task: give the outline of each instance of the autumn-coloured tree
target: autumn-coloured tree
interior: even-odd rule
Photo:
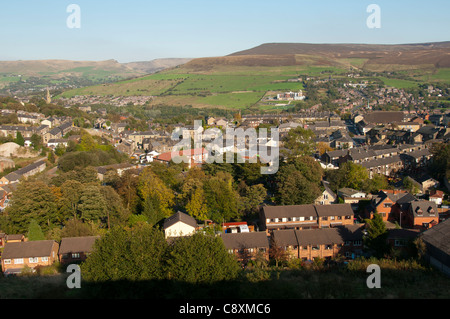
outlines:
[[[186,206],[186,211],[194,218],[202,221],[208,219],[208,209],[204,194],[204,192],[202,188],[197,188],[192,195],[187,205]]]
[[[169,217],[173,212],[172,207],[174,204],[174,200],[175,196],[172,191],[164,183],[150,168],[145,168],[142,172],[139,177],[137,188],[138,189],[138,193],[145,207],[146,203],[150,205],[162,215],[160,216]]]

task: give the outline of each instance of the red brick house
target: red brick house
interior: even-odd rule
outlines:
[[[295,229],[300,230],[332,227],[342,225],[350,225],[354,223],[354,214],[350,204],[315,205],[309,204],[304,205],[270,206],[263,206],[260,212],[261,228],[269,232],[274,230],[289,229]]]
[[[205,163],[208,155],[208,151],[204,148],[199,148],[195,149],[182,150],[178,152],[178,156],[181,157],[181,162],[187,164],[189,168],[193,168],[191,167],[202,165],[200,164]],[[166,152],[154,157],[153,161],[165,163],[167,164],[173,161],[173,156],[172,152]]]
[[[355,258],[362,255],[363,243],[363,226],[359,225],[347,225],[331,228],[314,229],[300,230],[291,229],[279,230],[272,231],[272,245],[276,245],[288,253],[289,258],[299,258],[305,261],[311,261],[317,258],[321,258],[329,260],[342,256],[348,259]]]
[[[439,222],[439,215],[437,207],[435,202],[429,201],[421,200],[417,200],[411,202],[408,208],[407,213],[407,221],[409,227],[422,230],[426,230],[438,224]]]
[[[52,265],[58,258],[57,254],[59,246],[58,243],[52,240],[44,240],[40,241],[16,242],[8,242],[5,246],[3,253],[1,257],[2,270],[6,275],[11,274],[19,273],[26,267],[33,269],[37,267],[48,266]]]
[[[407,251],[409,247],[410,242],[412,241],[419,236],[421,230],[417,229],[391,229],[389,230],[388,231],[388,235],[387,239],[388,243],[394,250],[403,251]]]
[[[238,260],[244,262],[255,259],[259,255],[268,261],[269,257],[269,238],[265,232],[249,232],[247,233],[225,233],[221,234],[224,245],[229,252],[230,253],[235,255]]]
[[[61,264],[66,265],[75,263],[79,263],[86,260],[87,256],[92,252],[95,242],[100,236],[86,236],[84,237],[76,237],[62,238],[58,255],[59,260]]]
[[[398,216],[398,206],[402,203],[410,201],[415,200],[414,196],[407,192],[402,190],[380,190],[380,192],[372,198],[371,203],[365,209],[365,217],[371,219],[373,218],[373,214],[376,212],[381,215],[382,219],[385,221],[392,221],[397,220]]]

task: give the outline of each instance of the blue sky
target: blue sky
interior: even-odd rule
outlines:
[[[450,0],[409,1],[403,0],[388,1],[384,0],[318,0],[314,1],[296,0],[167,0],[163,1],[145,0],[68,0],[15,0],[0,2],[0,60],[68,59],[73,60],[100,60],[115,59],[121,62],[151,60],[156,58],[221,56],[269,42],[326,43],[365,43],[388,44],[449,41],[450,20],[448,16],[450,9]],[[81,29],[71,29],[67,27],[66,21],[70,14],[65,11],[69,4],[78,4],[81,10]],[[365,22],[370,15],[365,9],[371,4],[377,4],[381,9],[381,29],[369,29]]]

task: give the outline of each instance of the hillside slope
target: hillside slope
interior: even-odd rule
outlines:
[[[450,42],[445,43],[401,45],[327,44],[265,44],[252,49],[234,53],[228,56],[193,59],[182,65],[153,74],[129,80],[66,91],[60,95],[68,100],[77,96],[98,96],[102,97],[145,96],[150,97],[148,105],[169,105],[180,106],[189,105],[202,108],[249,109],[262,107],[266,109],[277,109],[279,105],[260,105],[264,98],[277,92],[296,91],[304,89],[303,82],[298,79],[308,77],[346,79],[351,72],[369,71],[365,76],[370,78],[373,73],[378,73],[379,80],[387,85],[395,85],[403,87],[414,87],[421,83],[442,81],[450,83],[450,66]],[[137,63],[135,67],[146,67]],[[384,74],[377,72],[390,71]],[[90,101],[87,97],[86,104]]]
[[[446,67],[450,67],[450,42],[441,42],[437,43],[390,45],[349,44],[315,44],[293,43],[271,43],[263,44],[254,48],[229,54],[230,57],[243,56],[269,56],[292,55],[305,55],[320,56],[330,59],[367,59],[366,65],[424,65],[429,64],[439,68]]]

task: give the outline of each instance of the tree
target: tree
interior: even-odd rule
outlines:
[[[79,151],[84,151],[88,152],[93,150],[96,148],[97,144],[90,134],[86,133],[84,133],[81,138],[78,147],[77,147]]]
[[[126,223],[131,213],[123,206],[123,202],[119,195],[115,191],[112,187],[108,186],[101,186],[100,189],[105,201],[108,205],[108,209],[106,211],[107,215],[107,219],[108,229],[113,226],[122,224]]]
[[[75,237],[92,236],[96,235],[96,233],[93,228],[92,224],[90,224],[86,223],[79,219],[69,219],[65,224],[64,228],[63,228],[61,233],[61,237]]]
[[[67,206],[71,213],[74,219],[77,219],[78,211],[78,206],[80,202],[81,193],[84,187],[82,183],[74,180],[68,180],[62,184],[61,187],[62,199],[63,203]]]
[[[145,168],[140,175],[139,178],[137,187],[139,196],[147,209],[152,209],[157,211],[159,216],[162,216],[162,218],[169,217],[173,212],[172,208],[174,201],[175,196],[172,191],[172,190],[168,188],[160,178],[153,172],[151,168]]]
[[[37,220],[32,219],[30,222],[28,229],[27,237],[29,241],[32,241],[45,240],[45,236],[40,226],[36,221]]]
[[[419,193],[420,190],[417,184],[408,176],[405,176],[402,182],[403,184],[403,188],[407,190],[409,192],[415,195],[415,194]]]
[[[196,219],[203,221],[207,219],[208,219],[208,209],[204,195],[204,192],[202,188],[197,188],[193,193],[191,198],[186,206],[186,210],[189,214],[190,215]]]
[[[222,223],[224,219],[228,221],[239,218],[240,216],[238,209],[239,194],[233,189],[233,179],[230,173],[220,171],[214,176],[204,181],[204,192],[208,208],[210,214],[209,218],[218,223]]]
[[[281,166],[276,176],[276,182],[277,186],[276,193],[276,201],[281,205],[291,205],[312,204],[316,198],[320,196],[321,192],[320,186],[323,172],[319,164],[312,158],[304,156],[290,160],[287,164]]]
[[[63,144],[58,144],[56,148],[55,149],[55,155],[59,157],[63,155],[66,151],[66,149]]]
[[[243,187],[240,199],[240,203],[242,208],[245,212],[250,213],[255,212],[261,203],[263,202],[267,195],[267,191],[264,186],[260,184],[249,186],[245,185],[245,181]]]
[[[92,252],[85,262],[81,265],[84,280],[96,282],[126,280],[131,281],[154,280],[164,279],[166,276],[166,269],[165,264],[168,246],[167,242],[162,231],[144,223],[138,223],[133,228],[119,227],[115,227],[108,232],[95,242]]]
[[[371,249],[377,257],[383,257],[389,250],[389,246],[387,242],[387,238],[388,234],[385,224],[380,214],[374,212],[373,219],[369,219],[365,221],[366,223],[367,236],[365,239],[365,243],[369,249]]]
[[[349,187],[358,190],[362,189],[365,181],[369,178],[367,170],[362,166],[357,164],[355,164],[352,162],[347,162],[343,164],[343,169],[345,173],[345,178],[347,182],[347,187]]]
[[[30,137],[31,145],[33,146],[34,150],[38,150],[41,146],[42,148],[42,140],[41,136],[35,133]]]
[[[321,156],[325,153],[334,150],[329,145],[323,142],[319,142],[318,144],[317,142],[317,149],[320,156]]]
[[[56,158],[54,152],[51,150],[50,150],[47,157],[48,161],[53,164],[56,162]]]
[[[316,142],[314,141],[315,135],[312,130],[305,129],[301,127],[299,127],[290,130],[285,138],[284,137],[283,143],[284,147],[289,150],[289,153],[283,153],[287,158],[291,158],[299,156],[309,156],[315,151],[316,147]]]
[[[389,184],[387,179],[384,175],[378,174],[374,174],[372,178],[373,179],[368,179],[364,182],[363,183],[362,190],[371,193],[375,193],[383,189],[387,189],[389,188]]]
[[[450,143],[433,143],[430,151],[433,156],[433,160],[429,168],[435,178],[439,179],[446,178],[450,179]]]
[[[288,260],[289,259],[289,255],[287,251],[280,246],[272,236],[271,239],[271,243],[269,251],[269,258],[275,261],[276,265],[277,268],[279,264],[279,262],[284,262]]]
[[[186,282],[193,284],[202,283],[210,284],[219,281],[236,279],[240,269],[239,265],[234,256],[228,253],[220,237],[206,235],[197,233],[192,236],[177,238],[169,248],[167,263],[167,273],[168,279]]]
[[[379,185],[386,186],[386,184],[379,177],[375,177],[375,180],[372,185],[371,182],[368,182],[369,178],[367,170],[363,166],[356,164],[352,162],[347,162],[342,164],[340,168],[336,170],[330,170],[326,172],[326,180],[330,182],[330,186],[333,191],[337,191],[338,189],[346,187],[351,188],[358,190],[369,189],[373,189]]]
[[[11,201],[11,205],[5,211],[14,230],[18,232],[24,232],[28,229],[29,222],[33,219],[41,226],[44,231],[48,230],[53,225],[62,223],[62,218],[58,213],[56,201],[58,200],[52,191],[44,182],[37,180],[27,180],[20,182],[13,194]]]
[[[21,146],[24,146],[25,142],[25,140],[22,134],[18,131],[16,134],[16,136],[15,143]]]
[[[107,203],[104,198],[100,190],[99,186],[95,185],[88,185],[84,187],[80,195],[80,198],[78,206],[81,216],[84,221],[100,221],[104,220],[107,216]]]

